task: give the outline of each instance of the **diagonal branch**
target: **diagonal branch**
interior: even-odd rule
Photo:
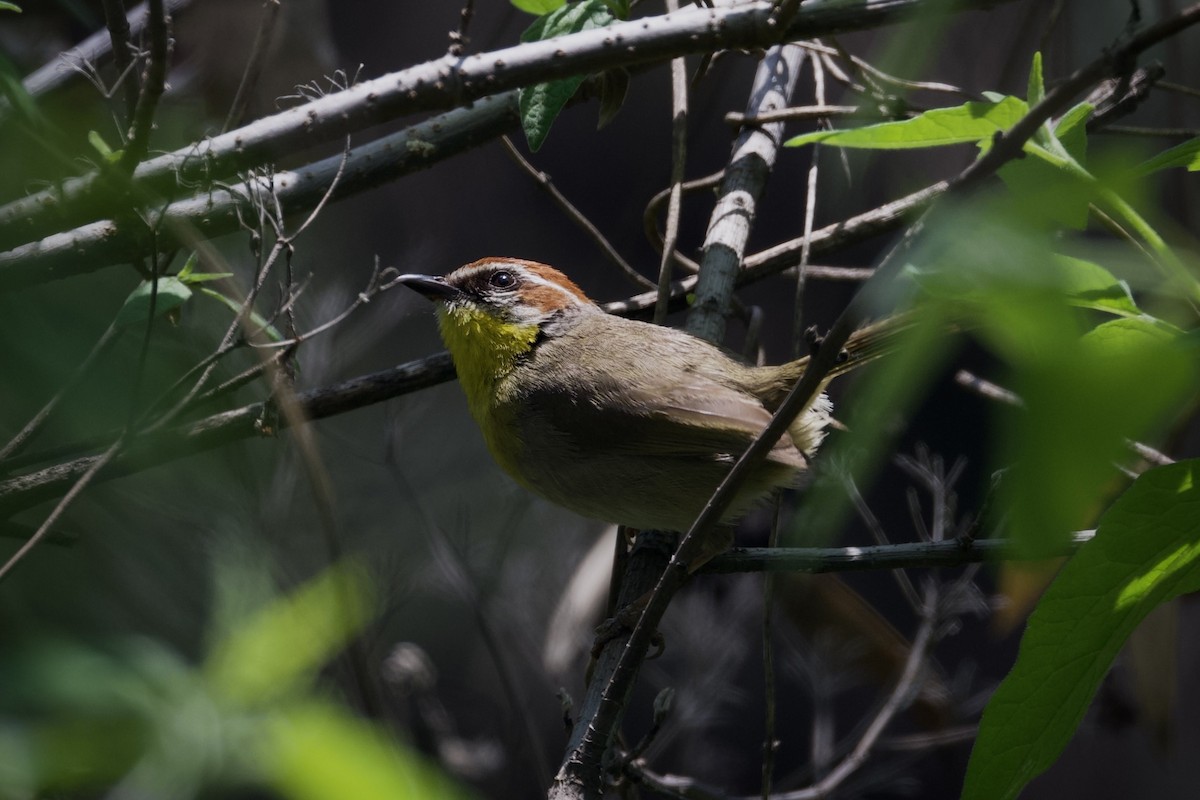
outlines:
[[[723,49],[764,47],[786,40],[876,27],[920,13],[952,13],[947,3],[931,0],[864,0],[860,3],[824,2],[802,8],[785,28],[772,23],[773,3],[757,1],[711,9],[688,9],[676,14],[640,19],[557,38],[464,57],[447,56],[365,82],[143,163],[133,175],[146,191],[173,198],[179,185],[221,178],[408,114],[455,107],[489,95],[556,78],[601,71],[614,67],[653,63],[677,56]],[[0,248],[10,248],[98,218],[106,212],[102,179],[94,172],[0,207]],[[988,8],[1011,0],[971,0],[954,7]]]

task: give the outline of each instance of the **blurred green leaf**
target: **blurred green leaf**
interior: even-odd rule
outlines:
[[[530,149],[536,152],[543,144],[555,119],[586,77],[579,75],[522,88],[519,93],[519,109],[523,128]],[[581,2],[562,6],[535,21],[520,37],[523,42],[547,40],[554,37],[607,26],[615,19],[603,0],[585,0]]]
[[[1036,265],[1037,277],[1035,286],[1041,286],[1045,291],[1060,294],[1067,305],[1101,311],[1120,316],[1140,316],[1142,312],[1135,302],[1127,285],[1113,276],[1108,270],[1092,261],[1054,253],[1044,253]],[[975,280],[967,269],[946,274],[937,269],[929,270],[908,264],[904,272],[928,294],[953,304],[966,303],[975,306],[988,302],[995,288],[987,279]]]
[[[817,131],[795,137],[786,142],[785,146],[794,147],[817,142],[843,147],[875,149],[898,149],[921,148],[982,141],[1008,129],[1027,113],[1028,107],[1025,102],[1013,97],[1006,97],[996,102],[969,102],[958,107],[933,109],[911,119],[885,122],[859,128],[828,131]]]
[[[821,449],[822,469],[817,472],[781,543],[790,546],[826,546],[837,534],[852,509],[843,481],[849,477],[859,486],[870,486],[885,456],[891,452],[901,428],[897,423],[915,406],[960,344],[960,339],[950,334],[949,318],[939,304],[926,304],[911,313],[913,324],[899,334],[888,356],[859,371],[854,388],[836,414],[848,429]]]
[[[1139,175],[1146,175],[1166,169],[1177,167],[1184,167],[1189,171],[1195,171],[1200,170],[1200,136],[1184,142],[1163,152],[1139,165],[1134,172]]]
[[[1030,618],[1015,666],[992,697],[984,713],[970,761],[962,798],[966,800],[1009,800],[1055,761],[1077,728],[1110,665],[1131,632],[1152,609],[1177,596],[1200,591],[1200,459],[1152,469],[1139,477],[1101,518],[1096,538],[1073,556],[1053,582]]]
[[[258,705],[272,701],[306,687],[321,666],[328,661],[362,630],[371,615],[369,578],[365,571],[351,563],[343,563],[330,568],[286,597],[273,602],[248,618],[214,645],[205,665],[205,671],[214,692],[237,705]]]
[[[470,797],[469,793],[412,752],[402,747],[371,726],[328,704],[306,702],[272,718],[260,743],[260,763],[268,782],[283,795],[294,800],[328,800],[332,798],[352,798],[364,800],[448,800]]]
[[[1118,280],[1105,268],[1091,261],[1063,255],[1055,255],[1047,264],[1047,268],[1057,272],[1067,303],[1073,306],[1107,312],[1121,316],[1138,316],[1143,313],[1136,304],[1127,284]]]
[[[1196,361],[1167,326],[1145,317],[1117,319],[1103,324],[1079,338],[1038,338],[1032,348],[1013,359],[1013,387],[1025,401],[1024,410],[1006,415],[999,439],[1002,463],[1011,464],[1000,485],[1001,504],[1008,516],[1008,529],[1022,556],[1034,559],[1057,547],[1072,531],[1088,523],[1098,511],[1105,484],[1118,476],[1115,463],[1126,451],[1127,439],[1153,436],[1181,410],[1197,389]]]
[[[251,323],[268,336],[272,341],[279,342],[285,339],[277,328],[256,312],[251,310],[248,316]],[[217,291],[208,287],[200,286],[199,292],[220,302],[236,314],[241,312],[241,305]]]
[[[551,12],[564,5],[567,0],[510,0],[513,6],[524,12],[540,16]]]
[[[219,273],[192,273],[182,280],[189,285],[219,280],[231,277],[236,273],[230,272],[221,272]]]
[[[180,307],[192,297],[192,290],[176,277],[170,276],[159,278],[155,282],[143,281],[129,296],[117,314],[115,321],[115,325],[128,325],[146,322],[151,310],[151,304],[153,299],[155,317],[160,316]],[[153,297],[155,283],[157,283],[157,297]]]
[[[11,11],[18,13],[22,13],[21,8],[13,3],[0,0],[0,10]]]
[[[1007,162],[998,170],[998,175],[1015,195],[1027,203],[1025,218],[1033,224],[1041,226],[1060,226],[1075,230],[1084,230],[1087,226],[1092,193],[1090,181],[1041,158],[1028,157]]]
[[[175,276],[181,280],[186,280],[187,277],[191,275],[198,263],[199,256],[197,252],[193,251],[189,255],[184,264]]]
[[[90,130],[87,137],[90,144],[105,161],[111,164],[115,164],[119,162],[122,156],[123,150],[118,150],[114,151],[97,131]]]
[[[35,101],[25,88],[19,72],[14,64],[0,53],[0,94],[7,99],[12,106],[30,127],[34,131],[43,131],[49,129],[49,123],[38,107]]]

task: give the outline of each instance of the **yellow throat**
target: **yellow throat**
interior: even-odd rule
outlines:
[[[441,336],[453,359],[472,414],[484,429],[485,437],[490,435],[488,422],[496,397],[496,383],[514,368],[519,358],[530,351],[539,333],[538,325],[531,324],[524,325],[502,321],[492,314],[473,308],[460,306],[449,309],[439,305],[437,316]]]

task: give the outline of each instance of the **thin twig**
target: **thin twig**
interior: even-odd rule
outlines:
[[[281,6],[280,0],[263,0],[262,14],[255,38],[233,101],[221,130],[222,133],[241,123],[250,100],[253,89],[257,83],[272,39]]]
[[[976,393],[983,397],[1015,407],[1024,408],[1024,400],[1015,392],[965,370],[959,370],[955,376],[955,382],[967,389]],[[1126,445],[1138,456],[1155,465],[1167,465],[1175,463],[1175,459],[1148,445],[1139,441],[1126,439]]]
[[[877,546],[888,546],[890,542],[881,524],[866,502],[853,479],[847,475],[843,482],[844,488],[860,518],[868,528],[876,542]],[[920,597],[915,587],[904,571],[896,568],[892,573],[900,590],[913,608],[919,607]]]
[[[72,373],[55,394],[0,450],[0,468],[4,467],[4,462],[22,451],[46,422],[62,399],[90,374],[92,369],[103,354],[118,340],[123,328],[114,324],[109,326],[93,346],[86,358]]]
[[[1157,82],[1157,86],[1165,90],[1200,98],[1200,88],[1190,86],[1169,81],[1161,80]]]
[[[164,5],[164,0],[148,0],[149,16],[147,31],[150,41],[147,64],[143,78],[140,92],[127,137],[117,169],[124,175],[130,175],[146,156],[155,113],[164,88],[171,48],[168,26],[169,22]]]
[[[1200,129],[1190,128],[1163,128],[1139,126],[1109,125],[1098,129],[1097,133],[1142,137],[1175,138],[1194,138],[1200,136]]]
[[[654,282],[637,272],[620,254],[603,234],[555,185],[550,175],[538,169],[521,154],[508,136],[504,135],[500,138],[506,152],[512,160],[542,188],[569,218],[578,225],[600,250],[625,276],[638,285],[651,289],[655,288]]]
[[[826,119],[830,117],[864,117],[872,118],[880,116],[867,113],[861,106],[841,105],[827,105],[819,103],[815,105],[794,107],[762,113],[752,116],[739,112],[729,112],[723,117],[726,123],[736,126],[762,124],[785,121],[805,121]]]
[[[803,230],[804,245],[801,250],[799,261],[795,269],[795,285],[792,332],[792,345],[793,357],[799,357],[805,353],[806,341],[804,333],[803,308],[807,270],[811,253],[811,241],[816,209],[819,159],[821,151],[820,144],[813,146],[810,156],[810,167],[807,178],[807,190],[804,207]],[[815,57],[808,60],[812,63],[815,100],[822,107],[825,103],[825,75],[820,59]]]
[[[808,788],[776,795],[776,800],[819,800],[827,797],[851,775],[863,765],[881,736],[897,713],[907,707],[918,689],[925,670],[925,660],[934,641],[938,622],[937,584],[930,580],[926,585],[918,630],[911,643],[902,673],[893,690],[863,733],[853,750],[821,780]]]
[[[469,40],[467,35],[467,31],[474,12],[474,0],[464,0],[464,5],[459,14],[459,25],[457,30],[449,33],[450,44],[448,50],[449,55],[455,57],[461,57]]]
[[[138,94],[137,83],[128,79],[132,72],[133,58],[130,52],[130,27],[122,0],[102,0],[106,26],[109,34],[114,64],[119,77],[117,82],[123,84],[122,90],[125,106],[125,125],[131,124],[136,106]]]
[[[659,211],[671,198],[673,185],[656,193],[647,204],[643,212],[643,230],[649,242],[661,255],[664,251],[664,233],[659,231],[656,222]],[[724,170],[719,171],[701,178],[680,183],[680,191],[684,195],[717,186],[724,175]],[[675,250],[673,257],[676,265],[694,274],[699,271],[699,264]]]
[[[669,189],[665,230],[658,274],[657,295],[652,321],[660,325],[666,322],[669,306],[672,260],[677,247],[681,214],[682,189],[685,173],[687,147],[688,86],[685,58],[676,58],[671,60],[672,126],[671,148],[672,156],[671,181]],[[677,13],[679,9],[678,0],[667,0],[668,13]]]
[[[1019,552],[1011,542],[1001,539],[948,539],[944,541],[922,541],[884,545],[818,548],[735,548],[713,558],[697,571],[718,574],[767,571],[811,573],[893,570],[909,568],[952,568],[974,563],[989,563],[1007,560]],[[1074,534],[1049,556],[1070,555],[1093,538],[1094,531],[1082,531]]]
[[[775,573],[765,572],[763,576],[763,608],[761,632],[762,641],[765,713],[763,742],[762,746],[761,791],[763,800],[767,800],[771,793],[776,756],[779,745],[776,735],[776,715],[777,707],[775,652],[773,642],[773,612],[775,596]],[[777,497],[767,548],[773,549],[777,547],[781,522],[781,505]]]

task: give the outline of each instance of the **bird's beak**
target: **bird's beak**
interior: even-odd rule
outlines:
[[[404,274],[395,279],[432,301],[442,300],[447,301],[461,297],[464,293],[459,289],[447,283],[443,277],[418,274]]]

